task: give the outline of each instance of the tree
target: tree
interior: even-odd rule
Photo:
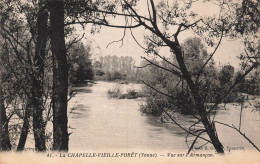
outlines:
[[[65,74],[61,73],[60,69],[65,68],[59,64],[65,61],[59,61],[62,52],[57,54],[54,53],[59,51],[59,47],[55,50],[57,44],[60,40],[56,41],[52,46],[53,54],[58,56],[53,58],[57,63],[50,61],[48,51],[47,53],[48,35],[49,37],[48,20],[47,1],[27,1],[14,0],[10,1],[1,1],[1,20],[1,35],[4,39],[4,44],[1,45],[4,51],[3,57],[5,65],[7,69],[7,73],[12,74],[5,83],[7,87],[2,89],[6,92],[2,95],[6,98],[2,101],[6,106],[10,105],[8,112],[12,113],[7,118],[7,122],[3,123],[8,129],[8,122],[12,116],[16,116],[23,121],[22,127],[18,126],[18,124],[11,125],[16,137],[21,131],[17,149],[18,151],[23,150],[30,127],[30,117],[33,116],[33,129],[35,141],[35,150],[42,151],[46,150],[45,140],[47,139],[45,135],[45,126],[52,116],[48,105],[52,103],[54,107],[65,106],[62,103],[66,96],[65,107],[60,107],[67,110],[67,94],[63,94],[62,92],[61,101],[58,92],[62,90],[67,91],[66,84],[68,81],[66,73],[68,69],[64,70]],[[60,121],[67,120],[67,112],[65,111],[66,114],[58,111],[54,117],[58,115],[59,123],[54,126],[66,129],[68,124]],[[54,79],[55,86],[53,88],[57,98],[53,98],[54,102],[48,100],[54,96],[50,92],[50,79]],[[60,75],[58,80],[52,77],[49,67],[53,63],[53,65],[58,67],[58,69],[54,68],[54,72]],[[65,51],[78,40],[72,37],[72,42],[69,42],[65,48]],[[66,88],[56,89],[60,81],[64,81]],[[53,19],[49,22],[54,22],[54,27],[51,31],[54,29],[54,40],[58,38],[55,32],[55,15]],[[72,28],[66,28],[66,35],[71,34]],[[57,30],[62,30],[64,38],[64,22],[61,28]],[[59,116],[60,112],[65,115],[64,119]],[[59,136],[55,135],[55,139],[59,142]],[[13,144],[18,137],[12,139]],[[5,129],[6,134],[12,133]],[[46,110],[46,116],[43,116],[44,110]],[[64,15],[64,11],[60,14]],[[62,78],[64,74],[66,78]],[[18,109],[20,105],[22,109]],[[64,149],[67,149],[65,144]],[[65,59],[66,61],[66,55],[64,55]]]
[[[45,140],[47,139],[45,133],[45,126],[52,116],[50,113],[51,108],[47,108],[49,104],[53,104],[49,100],[52,96],[50,89],[51,84],[49,81],[52,74],[49,69],[53,61],[50,61],[47,49],[49,32],[48,25],[48,20],[47,1],[42,0],[34,1],[28,1],[12,0],[10,1],[1,1],[0,9],[1,15],[1,83],[1,125],[4,125],[1,135],[3,137],[1,147],[2,150],[11,150],[12,145],[19,139],[17,149],[19,151],[23,150],[25,145],[30,128],[30,118],[33,117],[33,123],[32,121],[35,143],[35,147],[37,151],[42,151],[46,150]],[[17,123],[8,124],[13,117],[22,122],[22,127]],[[77,40],[73,38],[73,42],[68,44],[68,48]],[[67,27],[66,32],[68,33],[73,31]],[[45,114],[44,110],[46,110],[46,116]]]
[[[42,151],[46,150],[45,141],[45,128],[46,124],[43,118],[43,112],[45,109],[45,105],[44,100],[45,96],[44,87],[44,76],[46,49],[48,34],[47,25],[48,15],[45,1],[29,1],[25,3],[18,0],[14,0],[9,2],[11,6],[7,5],[4,13],[7,24],[2,28],[5,33],[2,34],[9,43],[14,52],[15,56],[18,60],[18,62],[22,64],[21,68],[26,70],[24,75],[20,75],[25,77],[30,85],[22,84],[21,88],[25,94],[26,99],[23,103],[27,104],[25,110],[23,117],[23,124],[20,137],[17,148],[18,151],[23,150],[27,137],[29,129],[29,121],[32,114],[33,118],[33,127],[35,142],[35,147],[37,151]],[[18,75],[18,71],[12,68],[13,67],[10,62],[9,67],[16,78],[17,81],[22,79]],[[10,16],[10,11],[15,12],[14,17]],[[27,33],[28,38],[23,38]],[[9,24],[14,26],[12,27],[8,26]],[[13,54],[10,50],[8,53]],[[13,7],[19,5],[19,7]],[[24,19],[25,16],[26,22]]]
[[[192,103],[192,97],[186,83],[183,79],[172,76],[171,73],[155,66],[149,65],[148,70],[145,70],[143,77],[143,81],[149,85],[145,87],[144,91],[148,97],[147,101],[148,109],[150,108],[154,113],[161,114],[162,110],[157,108],[163,108],[167,109],[171,111],[178,111],[184,114],[194,114],[198,113],[194,109]],[[190,38],[185,39],[181,45],[183,49],[186,64],[188,69],[193,76],[197,76],[199,69],[203,66],[203,62],[205,62],[209,56],[201,40],[197,37],[193,38],[189,37]],[[202,73],[203,78],[199,82],[199,89],[201,93],[205,95],[205,103],[209,103],[215,101],[215,92],[211,91],[217,88],[218,81],[216,77],[217,75],[213,60],[208,66],[206,66]],[[169,70],[172,69],[171,65],[164,61],[156,62],[156,65],[160,65]],[[149,86],[154,86],[157,89],[164,92],[172,97],[162,97],[160,93],[155,91],[150,87]],[[167,59],[167,60],[177,64],[173,56]],[[147,63],[142,65],[144,66],[150,63]],[[154,63],[156,61],[151,61]]]
[[[3,85],[3,65],[2,56],[0,59],[0,66],[1,64],[0,73],[0,151],[4,151],[11,150],[11,145],[9,135],[8,123],[5,106],[4,103]],[[4,23],[4,19],[1,15],[1,24],[3,23]],[[4,40],[3,37],[0,37],[1,43]],[[4,53],[1,47],[1,56]],[[1,29],[2,29],[2,25],[1,25]]]
[[[68,82],[68,65],[66,57],[65,35],[64,32],[64,0],[48,0],[48,4],[50,15],[50,29],[51,47],[53,58],[53,100],[52,98],[53,106],[53,150],[66,151],[68,150],[68,143],[69,139],[68,130],[67,123],[68,125],[67,108]]]
[[[5,151],[11,150],[11,145],[9,135],[8,124],[9,120],[7,118],[6,111],[4,103],[4,98],[2,88],[2,77],[0,76],[1,77],[0,81],[1,79],[0,88],[0,110],[1,108],[0,117],[0,126],[1,126],[0,128],[1,132],[0,137],[1,141],[0,139],[0,150]]]
[[[90,45],[85,46],[83,43],[79,42],[77,43],[75,43],[70,49],[68,53],[69,54],[68,58],[68,62],[70,66],[69,71],[69,81],[73,83],[81,83],[85,81],[83,80],[93,80],[94,76],[92,64],[92,62],[90,58],[91,56],[91,50]]]
[[[134,68],[135,60],[130,56],[121,56],[119,57],[115,55],[111,56],[112,55],[107,55],[107,56],[100,58],[100,63],[103,71],[106,72],[105,77],[106,75],[106,80],[114,80],[118,79],[125,80],[132,80],[136,73]]]
[[[43,86],[44,78],[44,62],[46,54],[46,48],[48,36],[48,26],[47,28],[48,17],[47,4],[40,0],[39,3],[39,9],[37,17],[37,22],[36,26],[37,30],[37,36],[35,50],[35,55],[33,61],[35,69],[32,78],[32,90],[31,88],[33,115],[33,126],[35,142],[35,148],[39,151],[44,151],[46,150],[45,139],[45,123],[43,119],[44,104],[43,100],[44,96],[44,90]]]
[[[230,65],[225,65],[221,70],[219,74],[219,78],[218,76],[219,82],[219,91],[218,95],[221,96],[232,84],[234,72],[234,67]],[[226,103],[230,102],[235,99],[235,96],[234,91],[230,92],[226,97],[227,98],[224,98],[223,102]]]
[[[2,108],[1,112],[3,117],[4,133],[0,133],[6,137],[2,142],[5,142],[1,145],[10,147],[7,149],[2,146],[2,150],[11,150],[12,145],[10,143],[12,139],[9,138],[9,130],[11,131],[14,129],[9,127],[9,122],[11,118],[16,112],[16,100],[17,100],[16,96],[20,97],[20,89],[24,90],[24,82],[26,75],[19,74],[25,70],[28,71],[27,67],[21,67],[20,63],[24,64],[25,58],[18,56],[24,54],[23,50],[19,49],[21,45],[19,41],[21,37],[21,33],[24,29],[19,26],[22,25],[18,23],[19,19],[18,20],[15,13],[13,16],[14,17],[10,16],[10,12],[4,12],[7,11],[13,11],[12,5],[5,7],[1,12],[3,13],[1,19],[1,36],[2,40],[1,49],[1,88],[1,97],[2,95],[1,104],[1,108]],[[22,132],[20,138],[18,146],[18,151],[21,147],[21,141],[25,143],[27,136],[28,127],[26,127],[27,123],[25,123],[22,128]],[[7,107],[15,108],[11,111],[12,112],[8,111],[10,114],[7,118]],[[28,116],[24,116],[24,120],[26,120]],[[11,27],[7,25],[14,25]],[[13,54],[16,57],[12,57]],[[16,65],[12,64],[16,62]],[[16,66],[17,69],[13,68]],[[13,35],[16,34],[16,37]],[[19,116],[21,115],[17,113]]]

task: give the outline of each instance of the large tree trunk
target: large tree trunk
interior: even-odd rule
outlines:
[[[25,149],[24,148],[27,138],[29,130],[29,121],[31,114],[31,109],[30,104],[27,104],[26,107],[24,116],[23,120],[23,124],[20,137],[19,140],[17,148],[17,151],[21,151]]]
[[[0,152],[2,149],[2,128],[3,130],[2,125],[3,127],[2,120],[2,109],[3,111],[2,106],[0,106]],[[0,70],[1,68],[0,73],[0,81],[2,78],[2,71],[1,73],[2,69],[1,67]],[[1,92],[0,95],[0,102],[3,98],[3,96]],[[2,84],[0,84],[0,90],[2,90]]]
[[[211,124],[210,121],[206,114],[206,111],[203,104],[203,101],[199,93],[198,87],[195,85],[189,72],[188,71],[183,58],[181,49],[179,43],[175,44],[171,44],[171,46],[170,46],[174,51],[176,55],[176,58],[181,70],[183,77],[186,81],[190,89],[195,103],[195,107],[199,114],[201,118],[201,120],[205,128],[208,135],[211,140],[214,147],[218,153],[223,154],[224,152],[223,146],[221,142],[219,140],[216,131],[215,126],[212,122]]]
[[[39,8],[37,20],[37,38],[35,50],[35,55],[34,59],[35,69],[34,75],[32,77],[32,96],[31,101],[32,99],[33,117],[33,128],[35,143],[35,147],[37,151],[44,151],[46,150],[45,139],[45,124],[43,118],[44,105],[43,102],[44,90],[43,86],[44,76],[44,62],[46,51],[46,47],[48,36],[48,30],[47,26],[48,16],[48,11],[45,4],[41,1],[39,1]]]
[[[2,122],[2,110],[3,110],[1,106],[0,107],[0,152],[2,149],[2,128],[3,130],[2,125],[3,127]],[[2,93],[0,96],[0,99],[2,99],[3,95],[2,97]],[[1,71],[0,73],[0,79],[1,77]],[[2,89],[0,85],[0,91]]]
[[[64,151],[68,151],[68,142],[69,138],[68,136],[67,121],[68,123],[67,114],[67,103],[68,81],[68,68],[66,56],[65,38],[64,31],[64,0],[49,0],[48,2],[50,13],[50,26],[51,48],[53,56],[53,141],[54,139],[53,146],[54,150]]]
[[[0,110],[1,108],[0,114],[1,112],[0,116],[1,124],[0,122],[1,128],[0,134],[1,138],[0,136],[1,142],[1,150],[3,151],[7,151],[11,150],[12,147],[10,141],[9,135],[8,124],[9,120],[7,119],[5,106],[4,103],[2,87],[2,83],[0,83]],[[0,80],[1,82],[1,78]]]
[[[2,69],[4,69],[0,66],[0,151],[6,151],[11,150],[12,147],[11,144],[9,136],[8,123],[7,117],[6,115],[6,111],[4,103],[4,98],[2,84],[3,84],[2,77]],[[0,16],[1,20],[0,26],[2,31],[2,26],[4,25],[5,21],[5,19]],[[0,65],[3,65],[2,64],[2,59],[0,59]],[[2,41],[2,37],[1,36],[0,40],[1,38],[1,42]]]

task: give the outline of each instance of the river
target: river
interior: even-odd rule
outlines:
[[[115,83],[109,82],[98,81],[97,84],[86,86],[87,85],[82,85],[72,88],[77,92],[76,96],[71,99],[69,103],[69,132],[72,133],[70,136],[69,146],[70,150],[111,150],[120,149],[129,150],[133,149],[160,150],[170,151],[174,150],[183,151],[187,150],[187,146],[185,142],[185,138],[186,134],[174,124],[170,123],[163,124],[157,121],[158,117],[142,114],[139,110],[139,106],[143,103],[143,99],[114,99],[108,98],[106,92],[115,86]],[[222,125],[217,125],[218,135],[224,146],[237,147],[245,147],[246,150],[254,148],[245,139],[232,129],[225,127]],[[248,109],[244,109],[242,117],[242,131],[253,141],[259,145],[259,113],[254,113]],[[215,119],[226,123],[238,125],[239,119],[240,108],[232,105],[231,103],[227,105],[228,110],[220,110],[217,114]],[[138,90],[142,88],[140,84],[124,84],[122,89],[134,89]],[[189,121],[182,126],[187,127],[190,123]]]

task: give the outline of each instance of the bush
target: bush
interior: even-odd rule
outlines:
[[[96,70],[95,71],[95,75],[99,76],[103,76],[105,74],[102,70],[98,69]]]
[[[167,108],[165,107],[169,105],[169,104],[167,105],[167,100],[165,101],[162,100],[164,99],[158,99],[151,97],[146,97],[145,101],[146,103],[145,105],[141,105],[140,107],[140,111],[144,113],[147,113],[153,115],[158,116],[162,114],[162,109]]]
[[[237,90],[239,92],[246,93],[252,95],[260,95],[260,91],[259,87],[260,81],[260,77],[259,79],[260,72],[257,71],[253,73],[248,77],[246,78],[238,85]],[[242,74],[243,73],[239,72],[238,71],[236,79],[237,78],[238,78],[242,76]]]
[[[118,84],[116,84],[113,88],[108,90],[107,93],[108,97],[111,98],[120,98],[122,95],[122,85]]]
[[[110,72],[106,72],[105,75],[105,80],[110,81],[120,80],[124,80],[123,76],[124,77],[121,73],[120,73],[117,71],[113,72],[112,73]]]
[[[117,83],[113,88],[108,90],[107,93],[108,97],[111,98],[126,99],[134,99],[140,97],[140,94],[136,91],[132,89],[127,90],[127,92],[125,93],[122,92],[122,85],[121,83]]]
[[[139,97],[138,92],[134,91],[136,90],[131,89],[129,90],[127,90],[126,97],[128,99],[134,99]]]

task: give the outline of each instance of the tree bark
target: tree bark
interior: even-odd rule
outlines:
[[[7,117],[6,115],[6,111],[4,103],[4,98],[2,84],[3,84],[2,77],[2,71],[3,67],[0,66],[0,151],[6,151],[11,150],[12,147],[11,144],[9,136],[8,123]],[[2,31],[3,26],[5,22],[5,20],[0,14],[1,21],[0,26]],[[0,59],[0,65],[2,65],[2,59]],[[1,35],[1,41],[3,41]]]
[[[3,127],[2,120],[2,109],[3,111],[2,106],[0,106],[0,151],[2,151],[2,128],[3,130],[2,125]],[[1,67],[0,74],[0,81],[2,78],[2,71],[1,73],[2,69]],[[0,95],[0,100],[2,100],[3,96],[1,92]],[[2,90],[2,83],[0,86],[0,90]]]
[[[30,104],[27,104],[25,111],[24,117],[23,120],[23,124],[20,137],[19,140],[17,148],[17,151],[21,151],[25,149],[24,148],[27,138],[29,130],[29,121],[31,114],[31,109]]]
[[[37,151],[45,151],[46,149],[45,138],[45,124],[43,119],[44,103],[43,105],[44,90],[43,86],[44,78],[44,62],[46,51],[46,47],[48,36],[48,29],[47,25],[48,21],[48,11],[45,4],[41,1],[39,1],[39,9],[37,19],[37,38],[35,50],[35,55],[34,59],[35,69],[34,73],[32,77],[32,96],[31,101],[32,99],[33,121],[33,128],[35,143],[35,147]]]
[[[67,109],[68,75],[68,66],[66,56],[65,38],[64,29],[64,0],[49,0],[48,2],[50,13],[50,27],[51,47],[53,58],[53,141],[54,139],[53,146],[53,150],[64,151],[68,151],[68,141],[69,139],[67,125],[68,120],[67,115]]]
[[[190,89],[195,103],[195,107],[199,114],[201,118],[201,120],[205,128],[207,133],[210,138],[215,149],[218,153],[223,154],[224,152],[223,146],[221,142],[219,141],[214,124],[209,122],[211,121],[209,119],[207,116],[202,99],[199,93],[198,87],[195,85],[189,72],[188,71],[183,58],[181,48],[178,42],[176,40],[175,44],[171,44],[170,47],[174,50],[178,64],[179,64],[183,77],[186,81]]]
[[[11,144],[9,136],[8,124],[9,120],[8,120],[6,115],[6,111],[3,98],[2,83],[0,85],[0,98],[1,118],[0,117],[1,123],[1,151],[7,151],[11,150],[12,147]]]

